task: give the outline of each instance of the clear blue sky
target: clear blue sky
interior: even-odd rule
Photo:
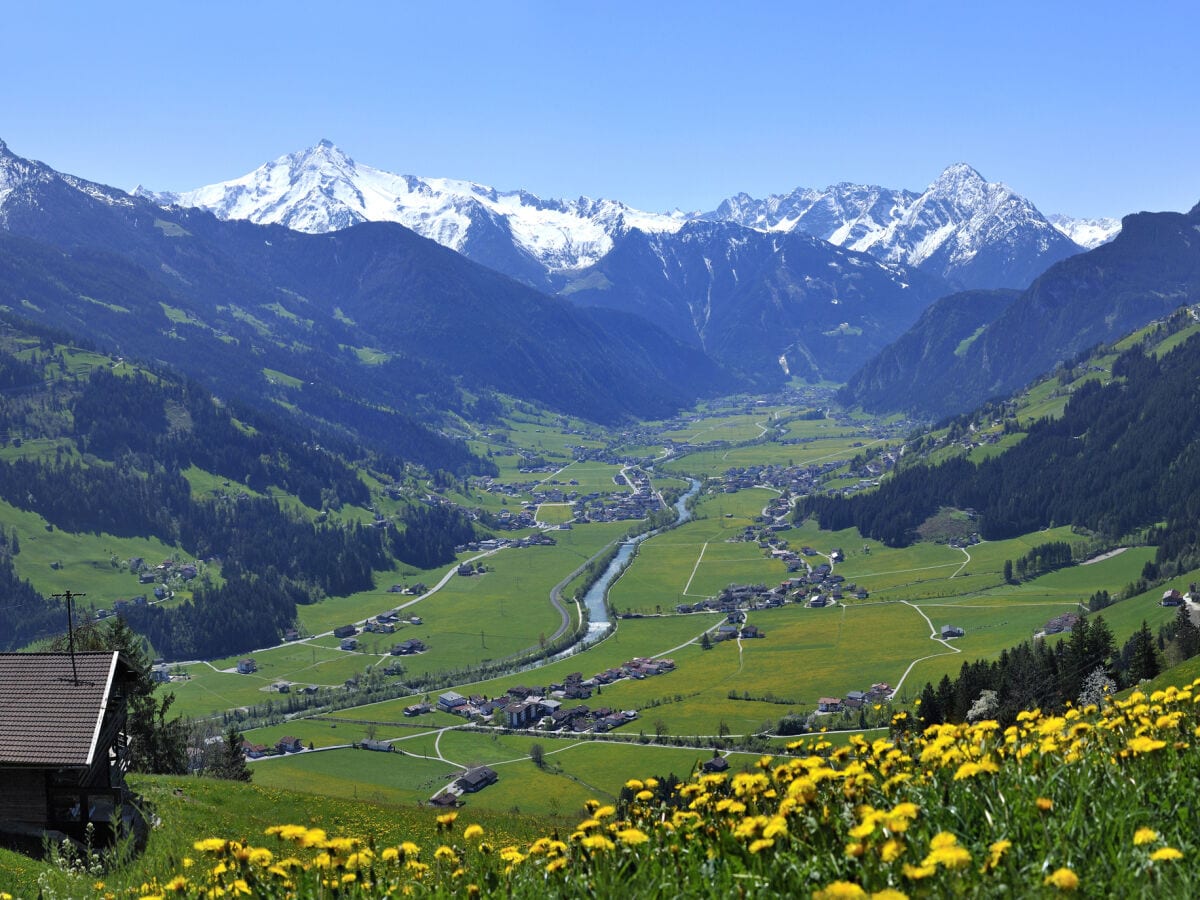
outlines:
[[[13,152],[115,187],[182,190],[236,177],[275,157],[330,139],[362,163],[405,174],[464,178],[550,197],[612,197],[643,209],[706,209],[739,190],[757,196],[848,180],[921,190],[948,164],[964,161],[1027,196],[1044,211],[1089,216],[1192,207],[1200,198],[1200,5],[1193,2],[855,2],[515,2],[172,2],[6,4],[0,25],[0,135]]]

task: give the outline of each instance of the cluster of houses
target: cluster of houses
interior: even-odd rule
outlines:
[[[833,573],[829,564],[823,563],[804,575],[790,577],[771,587],[761,584],[730,584],[718,596],[693,603],[676,604],[675,611],[681,614],[718,612],[731,616],[735,611],[776,608],[790,602],[817,608],[841,602],[850,597],[862,600],[869,598],[869,591],[855,583],[848,583],[843,576]]]
[[[455,553],[489,551],[507,548],[526,548],[538,546],[554,546],[557,542],[553,536],[540,532],[517,539],[491,538],[455,546]],[[469,574],[462,571],[462,565],[458,574]]]
[[[397,630],[397,626],[407,624],[419,625],[423,622],[419,617],[413,616],[403,619],[397,611],[380,614],[366,621],[363,625],[362,631],[366,633],[385,634],[393,634]]]
[[[148,584],[167,580],[174,575],[185,581],[194,580],[199,574],[198,565],[194,563],[179,563],[172,559],[166,559],[154,567],[149,567],[143,557],[132,557],[128,562],[130,572],[138,575],[139,583]]]
[[[244,739],[242,744],[243,754],[249,759],[257,759],[270,755],[279,755],[299,752],[305,750],[305,746],[299,738],[292,736],[284,736],[272,745],[258,744]]]
[[[866,691],[849,691],[844,698],[823,697],[818,699],[817,713],[835,713],[860,709],[868,703],[872,704],[885,702],[891,699],[893,690],[888,683],[875,683]]]
[[[769,464],[734,467],[726,470],[722,476],[722,490],[726,493],[734,493],[740,490],[761,487],[790,491],[794,494],[807,494],[816,489],[825,476],[846,465],[849,460],[839,459],[807,466]]]
[[[580,672],[572,673],[562,682],[541,687],[515,686],[498,698],[489,698],[479,695],[465,696],[455,691],[441,693],[433,706],[427,703],[412,704],[403,711],[406,716],[416,716],[435,710],[454,714],[480,723],[489,722],[496,727],[540,729],[550,731],[605,733],[636,719],[639,715],[633,710],[621,711],[602,706],[594,707],[583,704],[569,705],[569,701],[587,699],[604,686],[624,678],[641,679],[667,673],[676,668],[672,659],[651,659],[638,657],[585,679]]]
[[[646,518],[664,507],[659,495],[652,490],[649,477],[638,469],[627,470],[628,477],[617,473],[613,480],[619,484],[627,483],[632,489],[631,493],[589,494],[574,503],[573,510],[576,520],[580,522],[607,522]]]

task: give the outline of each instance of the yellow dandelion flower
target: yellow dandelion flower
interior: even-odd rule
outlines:
[[[566,857],[560,856],[547,863],[544,870],[548,873],[558,871],[566,867],[567,863]]]
[[[1048,812],[1052,810],[1054,806],[1054,803],[1052,799],[1044,797],[1038,797],[1035,802],[1038,810],[1042,812]]]
[[[626,788],[633,792],[637,792],[644,789],[644,783],[638,779],[630,779],[625,784],[625,788]]]
[[[910,819],[915,819],[919,813],[919,806],[911,802],[901,802],[894,807],[890,813],[891,817]]]
[[[928,865],[914,866],[905,862],[902,868],[903,876],[910,880],[920,880],[936,874],[936,866],[932,865]]]
[[[615,815],[616,811],[615,807],[611,805],[607,805],[597,808],[593,814],[594,818],[601,819]]]
[[[773,838],[782,835],[786,835],[788,831],[787,821],[782,815],[778,815],[771,818],[770,822],[764,828],[762,833],[764,838]]]
[[[188,884],[186,877],[179,875],[163,886],[165,891],[178,892],[186,891]],[[98,882],[97,890],[103,890],[103,882]]]
[[[581,841],[581,845],[587,849],[593,851],[611,850],[615,848],[615,844],[603,835],[598,834],[586,837]]]
[[[1151,860],[1156,861],[1173,861],[1183,858],[1184,854],[1180,850],[1170,847],[1163,847],[1154,851],[1150,856]]]
[[[643,844],[649,841],[649,837],[646,833],[634,827],[618,830],[617,837],[625,844],[631,846],[635,846]]]
[[[901,891],[891,888],[887,888],[880,891],[870,894],[871,900],[908,900],[908,895]]]
[[[400,844],[399,849],[402,854],[407,858],[416,858],[420,853],[420,847],[411,841],[405,841]]]
[[[962,868],[970,864],[971,859],[970,853],[964,848],[957,846],[950,846],[932,850],[921,863],[925,865],[940,865],[946,868],[953,869]]]
[[[440,845],[435,851],[434,856],[436,860],[445,861],[457,862],[458,859],[454,849],[446,845]]]
[[[868,896],[865,890],[857,883],[845,881],[836,881],[813,894],[813,900],[853,900],[853,898],[864,898]]]
[[[472,824],[467,826],[463,833],[463,838],[466,840],[471,840],[483,836],[484,832],[483,828],[478,824]]]
[[[436,816],[436,822],[439,830],[446,829],[451,829],[457,817],[457,812],[451,812]]]
[[[302,846],[307,847],[318,847],[324,845],[327,839],[326,833],[323,829],[317,828],[308,828],[302,836],[298,839],[298,843]]]
[[[385,862],[394,862],[398,860],[399,856],[399,850],[394,847],[388,847],[383,850],[381,854],[381,859]]]
[[[871,820],[867,820],[849,830],[849,836],[856,839],[860,839],[868,837],[875,831],[875,823]]]
[[[774,839],[766,838],[761,838],[752,842],[749,846],[749,852],[753,854],[757,854],[766,849],[773,847],[775,843]]]
[[[200,852],[218,853],[224,851],[227,846],[227,841],[220,838],[209,838],[194,842],[194,849]]]
[[[634,798],[640,802],[648,802],[653,800],[655,795],[652,790],[645,790],[639,791]]]
[[[1045,877],[1043,885],[1052,886],[1062,891],[1073,891],[1077,889],[1079,884],[1079,880],[1077,875],[1070,868],[1062,867]]]
[[[885,863],[892,863],[903,854],[905,847],[903,842],[895,838],[890,838],[880,846],[880,858]]]
[[[989,857],[984,867],[984,871],[989,871],[996,868],[999,864],[1004,854],[1012,845],[1011,840],[1003,839],[992,843],[989,847]]]
[[[1143,735],[1134,738],[1129,741],[1127,745],[1129,750],[1136,754],[1143,754],[1162,749],[1166,746],[1166,742],[1162,740],[1153,739]]]
[[[931,848],[935,850],[952,847],[957,844],[957,837],[952,833],[943,831],[934,836],[930,843]]]
[[[1134,845],[1138,846],[1157,841],[1159,837],[1158,831],[1148,827],[1140,827],[1135,833],[1133,840]]]

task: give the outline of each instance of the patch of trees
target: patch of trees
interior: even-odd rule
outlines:
[[[1073,553],[1069,542],[1058,541],[1038,545],[1016,560],[1015,575],[1018,580],[1031,579],[1043,574],[1071,565],[1073,561]],[[1004,577],[1006,581],[1013,581],[1014,567],[1011,559],[1004,562]]]
[[[402,518],[403,528],[390,530],[390,548],[395,557],[419,568],[428,568],[451,561],[455,556],[454,547],[475,540],[475,531],[470,519],[461,509],[444,505],[430,506],[422,505],[408,508]]]
[[[171,659],[184,659],[219,656],[276,643],[282,631],[295,620],[297,602],[307,602],[307,590],[296,582],[280,575],[272,569],[262,576],[236,570],[221,586],[199,585],[193,599],[175,607],[147,606],[128,608],[125,614],[131,626],[149,639],[159,654]]]
[[[816,516],[822,528],[834,530],[852,527],[891,546],[905,546],[915,539],[917,526],[941,507],[972,508],[980,512],[979,531],[985,539],[1006,539],[1054,525],[1076,524],[1111,539],[1130,534],[1155,523],[1166,522],[1152,534],[1159,543],[1159,562],[1174,560],[1178,563],[1165,577],[1200,554],[1200,445],[1192,439],[1200,428],[1200,339],[1198,335],[1161,358],[1147,356],[1139,345],[1127,351],[1114,363],[1112,383],[1086,382],[1073,394],[1060,418],[1038,420],[1023,441],[978,465],[960,457],[936,466],[916,466],[897,474],[874,492],[850,497],[808,497],[798,508],[797,517]]]

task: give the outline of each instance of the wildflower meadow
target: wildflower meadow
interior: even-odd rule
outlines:
[[[790,744],[786,754],[763,757],[745,771],[698,773],[675,785],[653,777],[628,780],[617,804],[588,803],[574,829],[515,843],[472,821],[469,810],[436,813],[435,839],[382,845],[370,834],[329,834],[321,827],[318,811],[311,823],[274,825],[254,839],[197,834],[190,853],[169,871],[121,885],[81,875],[71,896],[316,898],[424,896],[787,896],[888,898],[966,896],[1195,896],[1200,889],[1192,798],[1200,778],[1199,678],[1191,686],[1141,693],[1053,716],[1029,710],[1007,729],[992,721],[925,727],[907,711],[896,714],[889,737],[835,744],[820,735]]]

